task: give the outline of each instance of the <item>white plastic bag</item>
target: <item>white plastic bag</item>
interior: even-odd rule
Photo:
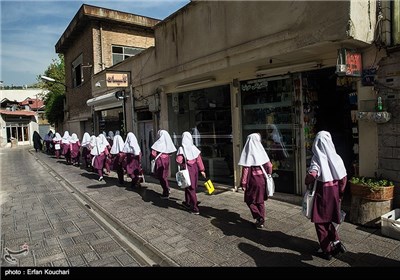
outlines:
[[[272,197],[275,191],[275,186],[273,178],[271,174],[267,174],[263,166],[261,164],[260,167],[261,168],[264,175],[266,179],[266,190],[268,197]]]
[[[302,211],[303,215],[309,219],[311,219],[312,213],[313,204],[315,191],[317,182],[317,180],[315,180],[314,185],[312,190],[308,189],[305,193],[303,199],[302,207]]]
[[[184,170],[179,170],[176,174],[176,180],[179,187],[184,188],[191,186],[191,182],[189,174],[188,169],[182,169]]]

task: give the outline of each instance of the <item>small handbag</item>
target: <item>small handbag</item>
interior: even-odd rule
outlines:
[[[272,197],[275,191],[275,186],[273,178],[271,174],[267,174],[263,166],[262,165],[260,166],[266,179],[266,192],[268,196],[268,197]]]
[[[210,179],[206,179],[206,182],[204,184],[205,187],[210,195],[214,192],[215,189],[213,184],[211,180]]]
[[[303,199],[302,207],[302,211],[303,215],[309,219],[311,219],[312,213],[313,204],[315,191],[316,190],[317,180],[315,180],[314,185],[312,189],[308,189],[305,193]]]
[[[155,173],[155,165],[156,161],[160,156],[162,153],[160,152],[156,157],[156,158],[151,160],[151,173]]]

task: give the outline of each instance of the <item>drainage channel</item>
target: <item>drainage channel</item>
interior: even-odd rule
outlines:
[[[175,267],[180,266],[174,262],[174,261],[167,257],[161,252],[149,244],[142,238],[114,219],[99,205],[94,201],[82,193],[66,180],[47,164],[36,157],[37,161],[45,168],[49,170],[49,174],[56,178],[62,186],[70,192],[81,205],[83,205],[88,214],[100,224],[111,234],[116,237],[120,243],[125,245],[128,252],[139,262],[141,266],[162,267]]]

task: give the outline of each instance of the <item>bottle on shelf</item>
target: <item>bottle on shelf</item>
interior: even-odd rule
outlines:
[[[380,95],[377,100],[377,111],[383,111],[382,97],[381,99]]]

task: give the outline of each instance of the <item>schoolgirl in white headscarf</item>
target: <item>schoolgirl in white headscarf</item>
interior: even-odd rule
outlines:
[[[194,145],[192,136],[189,132],[185,131],[182,135],[182,146],[178,150],[176,158],[176,162],[180,165],[182,169],[187,168],[190,176],[191,186],[185,188],[185,201],[182,203],[184,207],[191,211],[191,213],[199,215],[199,209],[198,207],[196,190],[198,185],[198,173],[200,172],[205,179],[206,177],[205,168],[202,159],[201,155],[201,151]]]
[[[158,138],[151,147],[151,155],[155,160],[155,168],[154,172],[155,176],[159,179],[163,192],[160,199],[165,199],[169,198],[170,191],[169,180],[168,182],[170,159],[170,153],[176,152],[176,148],[173,143],[170,134],[165,130],[158,130]]]
[[[115,135],[113,140],[113,144],[110,151],[112,163],[113,170],[117,172],[119,184],[122,185],[124,184],[124,169],[126,165],[126,156],[124,152],[123,153],[124,142],[121,136],[119,135]]]
[[[71,137],[68,131],[65,131],[63,136],[62,139],[62,155],[64,155],[67,165],[70,164],[71,164],[71,152],[70,141]]]
[[[82,139],[81,143],[82,151],[82,158],[85,164],[85,168],[86,166],[87,168],[91,166],[91,159],[90,150],[91,148],[90,144],[91,138],[89,133],[87,132],[85,132]]]
[[[55,152],[55,155],[58,160],[61,154],[62,137],[61,137],[60,133],[56,132],[55,134],[55,138],[54,136],[53,140]]]
[[[248,136],[238,164],[242,166],[241,186],[244,191],[244,200],[248,206],[252,215],[255,220],[254,224],[256,228],[261,228],[264,226],[265,218],[265,205],[264,201],[268,198],[268,194],[266,190],[266,180],[264,172],[268,174],[272,174],[272,164],[261,142],[261,136],[258,132],[248,135]]]
[[[105,135],[105,134],[104,130],[103,133],[98,136],[101,140],[104,145],[106,145],[106,146],[108,150],[107,157],[106,156],[104,167],[106,168],[107,176],[110,172],[111,166],[111,156],[109,152],[111,148],[110,142],[107,139]]]
[[[91,152],[90,152],[93,157],[92,160],[92,165],[93,167],[97,172],[99,176],[99,181],[103,180],[103,169],[105,164],[105,160],[109,153],[107,146],[103,141],[101,137],[100,136],[95,138]]]
[[[127,173],[130,177],[132,179],[131,184],[131,188],[139,187],[141,186],[139,181],[142,172],[141,161],[142,154],[136,136],[131,132],[129,132],[125,141],[124,146],[122,151],[126,154],[126,169]]]
[[[339,240],[339,236],[333,223],[340,224],[340,202],[345,190],[347,179],[347,173],[342,158],[336,152],[330,132],[324,131],[319,131],[315,138],[312,149],[313,155],[310,167],[306,176],[305,181],[306,185],[311,185],[316,184],[314,199],[313,203],[311,220],[315,225],[318,238],[320,245],[320,249],[316,252],[321,257],[329,260],[338,253],[342,253],[346,252],[346,248]]]
[[[76,133],[73,133],[71,136],[70,140],[71,158],[72,164],[76,166],[79,166],[80,150],[80,142]]]

